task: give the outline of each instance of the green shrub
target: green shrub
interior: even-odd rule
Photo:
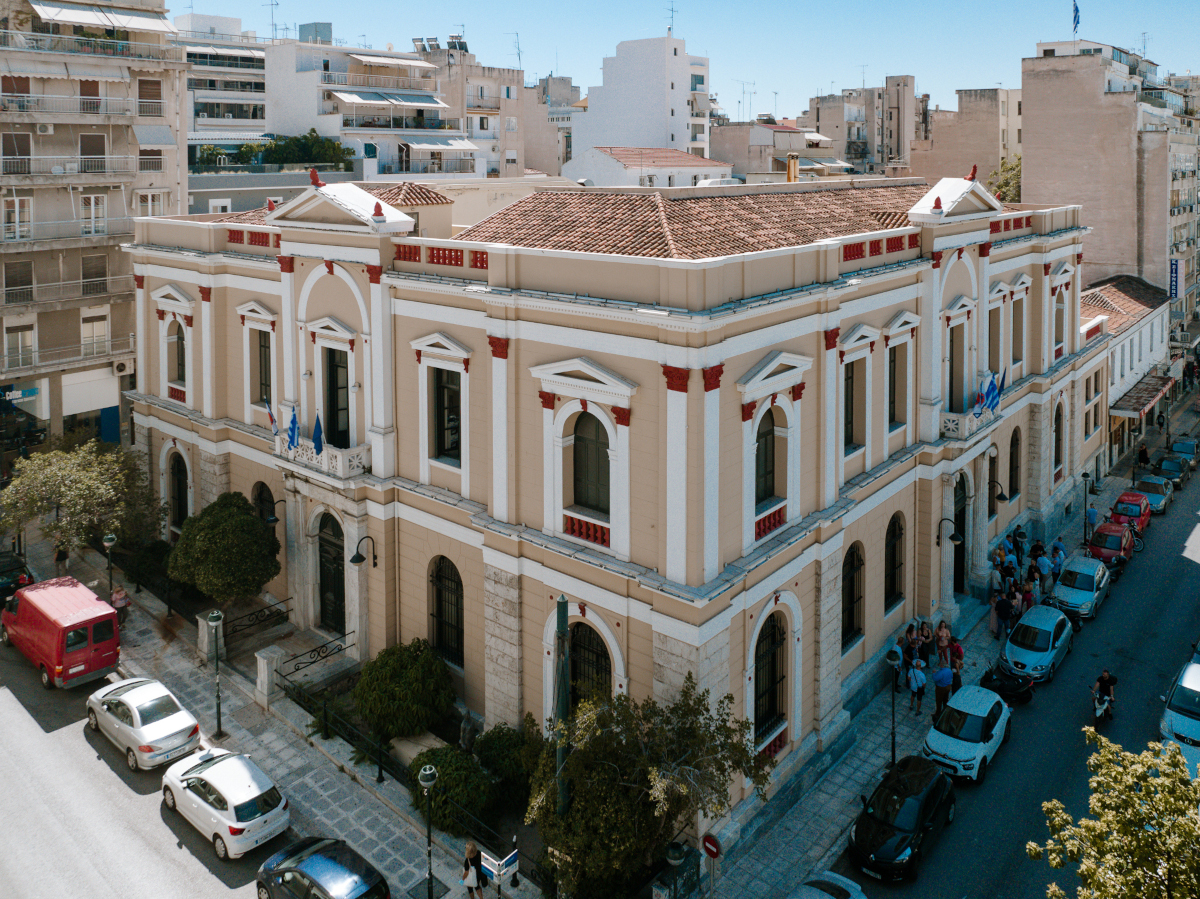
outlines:
[[[491,796],[491,805],[497,813],[514,812],[524,813],[528,804],[530,784],[530,777],[524,766],[522,757],[526,736],[520,731],[502,722],[479,736],[474,743],[474,753],[485,770],[495,779]]]
[[[428,731],[432,725],[447,716],[456,701],[450,673],[445,663],[424,639],[416,639],[411,642],[387,648],[363,666],[361,676],[353,691],[353,701],[358,714],[376,736],[385,740],[414,736]]]
[[[126,576],[142,582],[166,577],[167,563],[171,550],[170,544],[162,540],[154,540],[142,547],[130,557],[125,566]]]
[[[488,800],[491,785],[488,777],[474,756],[451,745],[424,751],[417,756],[410,766],[411,781],[410,792],[414,806],[425,818],[428,801],[418,781],[418,773],[424,765],[433,765],[439,774],[433,794],[433,825],[446,833],[457,836],[467,836],[467,830],[459,822],[459,812],[448,799],[476,818],[482,820]]]

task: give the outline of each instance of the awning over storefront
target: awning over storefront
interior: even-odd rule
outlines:
[[[456,137],[423,136],[417,139],[403,141],[410,149],[438,151],[477,151],[481,148],[464,138]]]
[[[1110,417],[1129,418],[1140,418],[1146,415],[1161,398],[1165,396],[1175,379],[1167,375],[1147,374],[1123,395],[1109,410]]]
[[[63,2],[59,0],[31,0],[31,5],[42,21],[70,25],[79,25],[104,30],[108,29],[173,34],[178,33],[163,14],[151,11],[121,9]]]
[[[349,56],[367,65],[374,66],[391,66],[428,69],[436,69],[437,65],[418,59],[391,57],[383,57],[372,55],[350,53]]]

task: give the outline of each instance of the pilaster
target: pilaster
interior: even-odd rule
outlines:
[[[720,382],[724,368],[723,363],[703,370],[704,386],[704,483],[703,581],[707,582],[716,577],[719,571],[719,523],[720,451]]]
[[[826,426],[820,430],[823,437],[820,464],[821,473],[819,504],[821,509],[827,508],[836,502],[844,468],[844,456],[841,444],[841,434],[836,427],[830,428],[828,424],[840,420],[838,405],[840,370],[838,365],[836,348],[840,332],[839,327],[824,331],[825,349],[821,363],[821,414]]]
[[[841,542],[837,541],[828,547],[829,554],[815,562],[816,591],[816,632],[817,680],[815,694],[814,721],[820,749],[826,748],[848,723],[848,716],[841,705],[842,656],[841,609]]]
[[[214,366],[214,334],[211,295],[212,287],[200,286],[199,290],[201,298],[200,304],[202,356],[201,388],[203,393],[201,406],[203,415],[211,421],[215,416],[215,386],[216,374]],[[189,378],[189,392],[195,391],[195,382]]]
[[[666,407],[666,547],[665,577],[678,583],[687,583],[688,471],[688,392],[689,369],[662,365],[667,388]]]
[[[205,508],[222,494],[230,491],[230,466],[228,454],[213,454],[200,449],[198,453],[199,459],[199,491],[197,512]]]
[[[484,565],[485,697],[485,717],[489,727],[502,722],[515,727],[520,727],[524,712],[522,700],[521,613],[520,576],[489,565]]]
[[[953,473],[945,473],[940,476],[942,499],[941,510],[935,530],[935,534],[940,536],[940,540],[935,537],[934,546],[935,552],[940,553],[940,591],[929,617],[935,620],[945,619],[953,625],[958,613],[954,590],[954,555],[955,547],[949,538],[954,529],[942,531],[943,519],[954,520],[954,489],[957,475]]]
[[[370,285],[370,338],[363,350],[369,353],[369,367],[367,382],[371,392],[367,409],[367,440],[372,448],[372,471],[377,477],[386,478],[396,475],[394,414],[393,331],[389,303],[381,284],[382,266],[367,266]]]
[[[508,370],[509,338],[488,335],[492,358],[491,377],[491,424],[492,438],[491,457],[492,464],[491,479],[491,516],[497,520],[507,522],[509,518],[509,404],[508,397],[509,387]]]

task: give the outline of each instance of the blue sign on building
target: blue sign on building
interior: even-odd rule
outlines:
[[[1179,260],[1170,260],[1170,267],[1169,296],[1172,299],[1178,298],[1178,274]]]

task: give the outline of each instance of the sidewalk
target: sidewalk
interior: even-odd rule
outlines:
[[[717,895],[728,897],[786,896],[804,872],[830,870],[846,847],[848,829],[862,809],[858,796],[868,794],[890,764],[891,696],[896,696],[896,758],[918,752],[930,727],[934,701],[929,688],[920,716],[910,712],[908,691],[892,694],[886,690],[876,695],[852,723],[857,733],[853,746],[771,827],[763,831],[757,842],[717,879]],[[976,684],[997,658],[999,645],[988,632],[988,615],[984,615],[960,641],[965,651],[963,684]],[[1103,517],[1123,491],[1129,489],[1132,464],[1136,459],[1136,446],[1103,478],[1098,495],[1088,497]],[[1187,394],[1172,416],[1172,437],[1190,436],[1200,429],[1200,416],[1193,408],[1194,394]],[[1061,534],[1070,555],[1083,541],[1083,509],[1079,509]],[[1152,455],[1163,443],[1166,435],[1157,428],[1147,428],[1146,444]]]
[[[196,623],[166,617],[166,606],[147,591],[134,595],[134,585],[114,568],[114,585],[125,585],[134,602],[121,633],[121,669],[126,676],[147,676],[162,681],[200,721],[206,747],[215,745],[247,754],[274,780],[291,804],[291,833],[274,846],[280,850],[294,838],[313,835],[342,838],[386,876],[394,897],[426,895],[426,848],[424,820],[413,810],[408,790],[390,779],[378,785],[375,766],[353,764],[351,748],[337,737],[327,740],[306,736],[311,717],[282,696],[267,712],[254,702],[254,684],[222,665],[222,725],[228,736],[216,742],[207,734],[215,728],[214,670],[201,661],[196,651]],[[452,895],[463,894],[459,882],[463,840],[434,831],[433,873]],[[71,558],[69,574],[104,596],[108,587],[106,560],[89,548]],[[45,541],[29,542],[26,561],[38,579],[54,575],[53,548]],[[505,895],[531,897],[537,893],[522,877],[518,890],[503,884]],[[436,898],[446,893],[435,884]]]

